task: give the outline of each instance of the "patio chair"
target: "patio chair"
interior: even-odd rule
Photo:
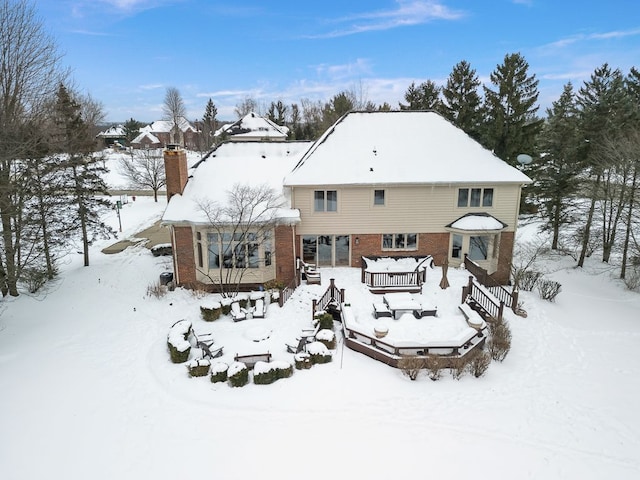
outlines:
[[[232,302],[231,304],[231,308],[230,312],[232,316],[234,322],[237,321],[245,320],[247,317],[247,311],[243,308],[241,308],[239,302]]]
[[[215,346],[212,344],[209,345],[203,342],[198,342],[198,346],[202,351],[202,358],[208,358],[213,359],[219,357],[223,355],[223,346]]]
[[[266,313],[266,305],[263,298],[259,298],[255,300],[255,303],[253,309],[253,318],[264,318],[264,317]]]
[[[301,337],[301,338],[296,339],[297,343],[285,343],[287,352],[295,354],[302,352],[306,350],[307,339],[305,337]]]

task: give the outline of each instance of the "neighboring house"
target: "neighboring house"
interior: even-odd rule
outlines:
[[[117,144],[123,147],[126,143],[126,136],[124,132],[124,128],[121,124],[116,126],[113,126],[102,132],[98,133],[97,138],[101,139],[104,143],[104,146],[108,147]]]
[[[131,146],[136,149],[147,149],[162,148],[163,145],[159,138],[148,132],[144,132],[146,133],[141,133],[137,136],[131,141]]]
[[[162,146],[173,144],[179,144],[190,150],[196,150],[198,145],[198,130],[187,120],[182,116],[176,126],[172,120],[162,120],[156,121],[140,129],[140,134],[149,133],[156,137]]]
[[[498,158],[444,118],[434,112],[400,111],[396,112],[355,112],[347,114],[318,139],[284,181],[292,200],[292,207],[300,211],[301,222],[296,227],[296,245],[304,261],[315,263],[319,266],[360,266],[362,256],[432,255],[438,265],[447,258],[451,266],[461,265],[465,253],[502,283],[508,283],[520,202],[521,187],[531,181],[525,174]]]
[[[250,113],[233,123],[227,124],[216,130],[214,137],[218,140],[224,140],[236,142],[243,142],[286,141],[289,130],[287,126],[280,126],[268,119],[260,116],[251,111]]]
[[[296,262],[294,240],[295,236],[294,227],[300,220],[298,211],[289,208],[290,201],[282,195],[282,179],[297,163],[312,142],[226,142],[218,146],[204,159],[188,170],[185,150],[177,148],[165,149],[166,190],[169,201],[161,223],[170,227],[174,258],[174,273],[177,284],[193,286],[207,286],[212,290],[213,279],[227,277],[225,270],[233,267],[239,261],[245,262],[242,283],[248,288],[258,288],[268,281],[278,279],[288,282],[295,276]],[[207,215],[205,204],[223,208],[228,202],[228,192],[233,190],[236,185],[256,187],[266,185],[274,190],[283,206],[275,211],[276,223],[266,239],[242,238],[237,233],[227,232],[220,236]],[[229,230],[236,226],[230,221]],[[254,232],[248,232],[247,237],[251,237]]]
[[[508,283],[522,186],[532,181],[527,176],[498,158],[445,119],[434,112],[403,111],[399,112],[353,112],[342,117],[316,143],[300,142],[223,143],[204,161],[187,172],[185,152],[178,150],[164,150],[169,203],[162,222],[171,227],[176,279],[179,284],[210,284],[203,272],[220,267],[214,259],[217,245],[196,203],[203,200],[222,201],[220,195],[237,183],[255,184],[265,182],[282,191],[287,203],[281,214],[281,221],[274,231],[271,256],[261,252],[258,258],[273,258],[269,265],[260,264],[246,280],[247,289],[273,279],[289,282],[296,276],[296,258],[322,266],[360,266],[362,256],[433,256],[438,265],[447,258],[451,266],[461,265],[465,253],[502,283]]]

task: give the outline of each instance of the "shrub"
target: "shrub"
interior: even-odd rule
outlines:
[[[326,346],[321,342],[315,341],[307,344],[307,351],[310,356],[310,360],[312,364],[323,364],[331,362],[332,358],[331,352],[329,352]]]
[[[209,359],[199,358],[201,359],[195,359],[188,363],[187,366],[190,377],[200,377],[208,375],[210,369],[211,363]]]
[[[335,333],[331,330],[326,329],[322,330],[319,330],[316,336],[316,340],[324,344],[327,348],[327,349],[331,350],[336,348],[336,338]]]
[[[425,360],[424,365],[431,380],[435,381],[441,378],[441,371],[444,365],[443,359],[437,355],[428,355]]]
[[[468,368],[470,372],[474,377],[478,378],[484,375],[489,366],[491,362],[491,358],[488,353],[481,350],[477,350],[473,353],[469,353],[470,357],[468,361]]]
[[[309,369],[313,366],[309,353],[302,352],[294,355],[294,360],[295,368],[299,370],[305,369]]]
[[[220,316],[222,312],[222,308],[220,303],[216,303],[210,307],[206,307],[200,306],[201,315],[202,319],[209,322],[217,320]]]
[[[333,330],[333,324],[334,320],[332,315],[328,313],[322,313],[316,317],[317,322],[319,323],[321,331],[323,329]]]
[[[468,368],[468,359],[466,355],[459,357],[450,359],[450,371],[453,379],[458,380],[464,375]]]
[[[168,290],[167,286],[163,285],[158,281],[150,284],[147,288],[147,297],[154,297],[158,299],[164,297]]]
[[[281,378],[289,378],[293,373],[293,369],[292,365],[286,362],[274,362],[269,363],[265,362],[257,362],[254,368],[254,372],[253,379],[255,384],[270,384]]]
[[[151,248],[151,253],[152,251],[153,256],[157,257],[160,256],[168,256],[172,255],[172,247],[171,243],[166,243],[162,244],[159,244]]]
[[[424,359],[418,356],[405,356],[400,358],[398,362],[398,367],[402,372],[402,373],[408,377],[413,381],[416,380],[420,372],[424,367],[425,362]]]
[[[170,353],[171,361],[174,363],[183,363],[188,360],[191,348],[191,344],[188,340],[189,335],[191,334],[192,328],[191,322],[186,320],[182,320],[175,323],[170,329],[167,339],[168,348]]]
[[[231,310],[231,306],[232,300],[231,298],[226,297],[221,300],[221,308],[222,314],[226,315],[230,314]]]
[[[249,381],[249,371],[247,367],[244,363],[240,362],[234,362],[229,368],[227,372],[228,380],[230,386],[235,387],[241,387],[246,385]]]
[[[22,277],[21,281],[25,283],[29,293],[35,293],[46,284],[48,278],[46,270],[43,268],[31,267],[29,268],[25,268],[22,272],[21,278]],[[54,275],[58,273],[55,271]]]
[[[491,335],[488,341],[488,351],[492,359],[501,362],[505,359],[510,350],[512,335],[510,330],[507,324],[503,322],[498,322],[490,324],[490,331]]]
[[[541,279],[543,275],[541,272],[531,270],[529,271],[525,271],[520,274],[519,281],[519,289],[527,291],[532,291],[536,286]]]
[[[211,376],[210,378],[212,383],[224,382],[228,380],[227,373],[229,367],[226,363],[218,362],[211,365]]]
[[[264,283],[263,288],[268,291],[273,290],[281,290],[285,288],[285,283],[281,281],[275,280],[271,280],[269,281]]]
[[[557,282],[549,280],[544,280],[539,282],[538,287],[538,291],[541,298],[553,302],[556,296],[560,293],[561,289],[561,284]]]

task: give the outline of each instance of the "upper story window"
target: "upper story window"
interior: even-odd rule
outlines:
[[[333,212],[337,211],[337,190],[316,190],[314,193],[314,210],[317,212]]]
[[[374,191],[374,205],[385,205],[385,190],[377,189],[375,190]]]
[[[467,207],[492,207],[493,203],[493,188],[462,188],[458,190],[458,201],[457,206],[462,208]]]

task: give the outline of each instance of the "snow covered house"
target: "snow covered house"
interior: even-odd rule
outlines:
[[[447,258],[451,266],[460,266],[466,254],[500,282],[506,283],[509,278],[522,185],[532,182],[525,174],[498,158],[437,113],[422,111],[398,111],[394,112],[352,112],[344,116],[319,138],[284,180],[284,187],[288,189],[292,207],[300,212],[300,223],[296,225],[296,246],[303,260],[322,266],[360,266],[362,256],[432,255],[437,265]]]
[[[252,256],[253,267],[243,281],[249,289],[275,278],[287,283],[296,277],[296,258],[322,266],[361,266],[361,258],[373,256],[432,256],[438,265],[447,259],[452,266],[460,265],[466,254],[501,282],[508,282],[522,186],[532,181],[525,174],[498,158],[439,115],[433,112],[402,111],[398,112],[352,112],[341,118],[315,142],[227,142],[218,146],[211,155],[188,172],[185,153],[180,150],[165,150],[168,203],[162,222],[171,227],[176,281],[180,284],[211,284],[211,272],[229,267],[231,260],[219,257],[225,242],[233,242],[244,256]],[[252,251],[243,245],[246,239],[230,237],[226,240],[214,232],[201,206],[205,202],[223,202],[235,184],[259,185],[266,182],[282,195],[283,204],[271,239]]]
[[[286,141],[289,131],[288,127],[284,126],[280,126],[268,119],[260,116],[253,112],[252,111],[237,121],[223,126],[215,132],[214,137],[219,140],[225,140],[237,142],[247,142],[252,141],[256,142],[273,141]]]
[[[131,142],[131,146],[135,149],[149,149],[162,148],[163,145],[159,138],[149,132],[143,132],[136,136]]]
[[[161,120],[155,121],[149,125],[140,129],[140,134],[150,134],[159,140],[160,144],[163,146],[170,144],[178,144],[183,145],[186,149],[196,150],[198,145],[198,131],[196,127],[183,117],[181,117],[176,126],[172,120]]]
[[[124,127],[120,125],[108,127],[110,128],[97,134],[97,138],[101,139],[104,143],[104,147],[109,147],[118,144],[124,146],[126,142],[126,136],[124,132]]]

